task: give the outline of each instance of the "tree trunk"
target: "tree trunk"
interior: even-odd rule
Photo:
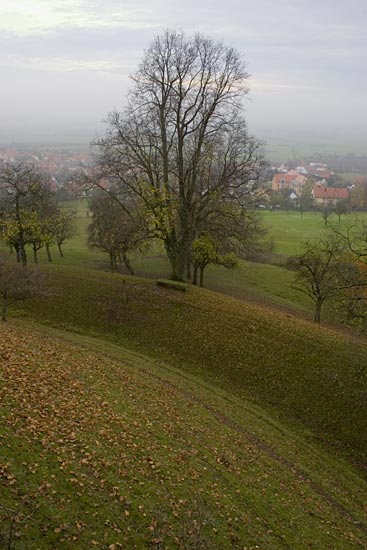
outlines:
[[[115,260],[114,255],[112,252],[109,252],[110,266],[111,271],[114,272],[115,270],[115,262],[116,264]]]
[[[204,271],[205,267],[200,267],[200,281],[199,286],[202,287],[203,287],[204,277]]]
[[[3,299],[2,306],[2,311],[1,318],[3,322],[6,322],[7,320],[7,304],[5,299]]]
[[[125,266],[127,270],[130,275],[134,275],[134,271],[132,267],[129,259],[126,254],[122,254],[122,259]]]
[[[32,249],[33,247],[33,251],[34,263],[37,264],[38,264],[38,260],[37,249],[36,245],[33,242]]]
[[[176,249],[173,253],[168,245],[166,247],[167,255],[171,265],[171,279],[178,281],[184,281],[184,277],[185,265],[186,261],[181,252]]]
[[[25,249],[25,246],[23,242],[20,242],[19,245],[19,253],[20,261],[23,267],[26,267],[27,265],[27,257]]]
[[[191,262],[189,259],[187,262],[187,271],[186,275],[187,279],[191,279]]]
[[[62,245],[59,241],[57,244],[60,257],[62,258],[64,257],[62,249]]]
[[[20,263],[20,254],[19,245],[17,242],[15,245],[14,243],[14,248],[16,252],[16,255],[17,263]]]
[[[172,274],[170,279],[183,282],[185,278],[185,271],[190,253],[192,241],[191,232],[183,230],[182,234],[178,240],[174,232],[167,237],[164,241],[166,252],[171,265]]]
[[[194,265],[193,276],[193,285],[197,285],[197,280],[198,266],[196,265]]]
[[[315,305],[314,322],[319,323],[320,323],[321,315],[322,302],[318,301],[316,301]]]
[[[52,262],[52,259],[50,251],[50,246],[47,242],[45,246],[46,250],[47,258],[49,262]]]

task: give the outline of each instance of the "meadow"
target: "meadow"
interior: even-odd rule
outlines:
[[[312,318],[313,306],[311,301],[301,293],[293,288],[294,274],[276,263],[267,263],[241,260],[236,270],[211,265],[206,269],[204,285],[208,288],[243,299],[267,303],[276,307],[286,308]],[[268,211],[261,211],[260,215],[267,233],[261,245],[276,255],[275,262],[281,262],[285,256],[299,252],[304,241],[322,236],[327,230],[320,214],[315,212],[305,212],[301,218],[300,212]],[[90,221],[88,214],[88,205],[86,199],[77,201],[69,201],[64,205],[77,211],[77,234],[70,240],[64,244],[65,258],[59,258],[56,249],[53,255],[54,264],[58,264],[109,270],[108,256],[97,250],[92,250],[87,247],[87,228]],[[170,276],[170,267],[161,243],[154,243],[144,254],[136,253],[131,256],[134,271],[138,276],[158,278]],[[333,307],[325,306],[324,321],[334,322],[336,317]],[[42,263],[46,262],[45,254],[41,249],[40,258]],[[344,222],[354,219],[355,214],[344,217]],[[367,219],[366,213],[358,213],[358,218]],[[336,223],[337,218],[334,214],[330,219],[331,223]]]
[[[208,268],[205,290],[190,286],[185,294],[156,286],[156,278],[169,276],[169,265],[158,243],[145,253],[131,257],[137,276],[109,272],[107,256],[86,246],[88,215],[85,200],[72,203],[77,212],[77,233],[64,247],[64,259],[54,249],[52,264],[40,252],[40,266],[46,274],[51,294],[13,306],[8,324],[0,325],[0,491],[0,546],[11,548],[90,547],[109,548],[256,548],[361,548],[367,545],[367,522],[364,500],[366,492],[365,467],[367,455],[366,368],[367,341],[337,326],[317,326],[309,321],[312,305],[292,288],[293,274],[279,265],[242,261],[237,269]],[[303,239],[316,237],[326,231],[321,216],[313,213],[262,212],[263,222],[270,230],[265,238],[278,256],[296,253]],[[333,321],[332,310],[325,317]]]
[[[363,548],[367,540],[366,514],[363,508],[367,484],[346,462],[325,452],[319,444],[297,434],[257,407],[176,368],[117,346],[108,345],[102,340],[20,322],[14,325],[0,327],[1,378],[0,383],[0,439],[2,451],[1,466],[0,544],[5,548],[86,548],[137,548],[203,548],[208,549],[257,548]]]
[[[355,548],[367,545],[367,521],[364,498],[367,491],[364,469],[367,457],[366,368],[367,341],[339,328],[320,327],[308,321],[310,307],[292,288],[292,274],[278,265],[242,261],[236,270],[208,269],[205,290],[190,286],[185,293],[157,287],[155,278],[169,275],[169,266],[158,244],[147,254],[132,257],[138,278],[109,272],[106,256],[85,246],[88,221],[85,201],[75,203],[78,232],[64,247],[65,256],[48,263],[41,252],[39,265],[45,271],[51,294],[13,306],[9,324],[0,326],[0,546],[11,548],[151,548]],[[297,221],[284,212],[262,213],[281,255],[296,251],[295,241],[301,234],[316,235],[324,231],[322,218],[310,213]]]

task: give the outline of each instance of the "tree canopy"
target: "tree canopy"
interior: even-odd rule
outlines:
[[[131,216],[132,206],[139,203],[139,208],[144,208],[155,236],[163,241],[172,269],[172,278],[183,279],[185,267],[190,256],[192,243],[205,229],[206,221],[221,202],[234,203],[243,209],[249,207],[262,167],[261,143],[248,134],[244,117],[242,99],[248,92],[246,67],[238,52],[232,48],[198,34],[188,38],[182,33],[167,31],[155,39],[145,54],[133,79],[134,84],[128,99],[128,106],[123,113],[114,111],[109,115],[107,135],[97,143],[99,149],[98,168],[99,178],[94,178],[94,182],[113,181],[114,196]]]

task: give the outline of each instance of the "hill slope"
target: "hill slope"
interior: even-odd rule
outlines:
[[[51,298],[27,303],[21,312],[31,319],[83,334],[99,337],[159,359],[167,360],[178,368],[229,391],[234,395],[266,408],[273,416],[306,430],[305,434],[308,438],[311,431],[324,441],[337,447],[357,461],[364,464],[367,454],[367,414],[366,409],[367,379],[366,362],[367,344],[342,333],[323,328],[289,315],[252,304],[248,304],[210,291],[191,287],[186,294],[156,287],[154,281],[125,277],[127,294],[121,276],[97,271],[58,266],[50,270],[50,283],[56,292]]]
[[[154,361],[89,339],[74,337],[75,344],[64,334],[1,326],[0,331],[0,410],[1,477],[0,541],[7,546],[10,536],[15,544],[32,548],[142,548],[148,547],[171,548],[355,548],[367,545],[366,515],[363,506],[367,485],[347,465],[329,456],[316,446],[303,442],[259,411],[224,392],[207,387],[192,377],[184,377],[166,365],[158,366]]]

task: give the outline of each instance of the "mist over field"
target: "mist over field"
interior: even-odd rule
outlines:
[[[320,149],[330,152],[363,152],[367,145],[364,127],[367,118],[365,57],[366,53],[366,4],[363,0],[314,2],[282,0],[276,4],[269,0],[243,1],[187,3],[144,0],[125,2],[108,0],[102,4],[96,2],[60,0],[51,3],[45,0],[14,1],[0,5],[0,64],[2,79],[0,94],[0,142],[88,142],[104,131],[103,120],[113,108],[122,109],[126,103],[126,94],[131,84],[129,76],[136,71],[143,52],[155,36],[167,28],[177,28],[187,33],[199,32],[236,47],[246,61],[251,92],[245,105],[250,132],[269,142],[269,154],[274,157],[279,156],[278,148],[306,151]]]

